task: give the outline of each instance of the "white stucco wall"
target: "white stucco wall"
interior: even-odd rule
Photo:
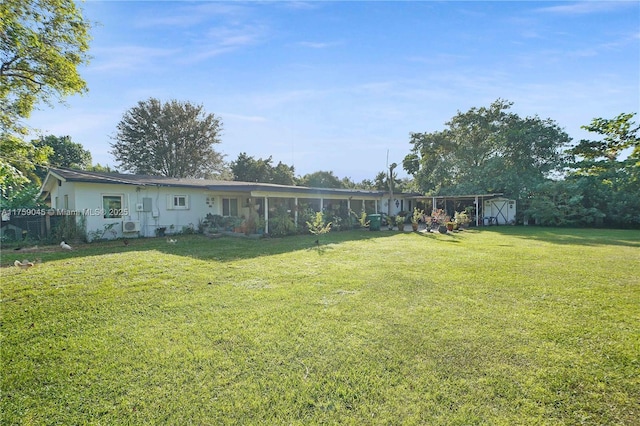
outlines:
[[[142,236],[155,236],[157,227],[166,227],[166,233],[180,233],[185,226],[193,226],[196,230],[199,222],[209,213],[222,214],[222,195],[213,193],[204,189],[194,188],[154,187],[140,187],[133,185],[101,184],[78,182],[63,182],[61,186],[53,187],[51,193],[52,207],[59,212],[68,210],[74,214],[81,212],[85,219],[88,236],[104,230],[107,225],[114,224],[104,238],[114,238]],[[122,199],[122,217],[105,217],[104,196],[116,196]],[[122,223],[127,221],[138,222],[140,232],[124,233]],[[185,197],[187,205],[174,208],[172,202],[174,196]],[[224,197],[237,197],[240,205],[241,194],[225,194]],[[64,204],[64,195],[67,195],[68,209]],[[144,198],[151,199],[151,204],[144,204]],[[150,207],[145,212],[143,207]]]
[[[402,197],[394,196],[393,200],[391,200],[391,215],[394,216],[403,211],[407,212],[412,210],[415,205],[414,201],[403,198]],[[387,197],[382,200],[381,206],[379,206],[379,210],[383,213],[388,213],[388,204],[390,199]]]

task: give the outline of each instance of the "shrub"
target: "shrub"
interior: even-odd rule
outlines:
[[[279,237],[289,235],[293,235],[296,231],[296,227],[295,223],[284,206],[279,206],[276,210],[274,216],[269,219],[269,234],[273,236]]]
[[[313,221],[311,222],[305,222],[308,228],[310,233],[319,236],[330,232],[332,226],[332,222],[325,223],[324,216],[322,212],[317,212]]]
[[[88,237],[86,231],[86,218],[82,216],[63,216],[58,223],[52,233],[52,237],[54,241],[87,241]],[[106,232],[112,229],[105,226],[105,229],[101,231],[95,231],[95,233],[101,233],[100,239],[102,238]],[[90,240],[94,239],[89,236]]]

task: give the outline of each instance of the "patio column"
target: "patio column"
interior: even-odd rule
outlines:
[[[298,199],[296,196],[294,199],[294,222],[297,227],[298,224]]]
[[[476,224],[476,226],[479,226],[479,210],[478,201],[478,197],[476,194],[475,198],[474,202],[475,202]]]
[[[269,229],[269,212],[268,197],[264,197],[264,204],[265,228],[265,233],[267,233],[268,235]]]
[[[320,199],[320,212],[322,212],[324,208],[324,199],[322,196]]]

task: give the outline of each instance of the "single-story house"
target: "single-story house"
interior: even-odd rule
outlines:
[[[158,235],[157,229],[163,229],[167,233],[184,231],[185,227],[195,229],[209,214],[227,217],[255,217],[264,221],[265,232],[269,232],[269,217],[274,214],[276,208],[286,208],[294,222],[298,222],[298,207],[303,206],[318,211],[341,208],[359,213],[363,211],[369,213],[386,212],[389,201],[388,195],[383,191],[317,188],[246,182],[174,178],[169,177],[96,172],[56,168],[50,168],[41,188],[41,194],[56,215],[71,215],[84,217],[88,240],[93,235],[100,235],[104,238],[145,237]],[[412,201],[403,199],[401,194],[394,194],[393,213],[400,211],[400,206],[410,210]],[[100,232],[108,229],[109,233]]]

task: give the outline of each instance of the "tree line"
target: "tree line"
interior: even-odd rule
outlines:
[[[640,227],[640,159],[639,126],[633,120],[635,113],[623,113],[611,118],[596,118],[582,127],[593,135],[593,139],[586,139],[573,144],[571,139],[554,120],[535,117],[521,117],[509,111],[513,103],[499,99],[488,107],[472,108],[466,112],[459,112],[447,123],[443,131],[410,134],[411,152],[404,158],[403,166],[414,178],[415,189],[425,194],[446,195],[489,193],[501,193],[518,201],[519,221],[532,220],[541,225],[562,226],[587,226],[591,225]]]

